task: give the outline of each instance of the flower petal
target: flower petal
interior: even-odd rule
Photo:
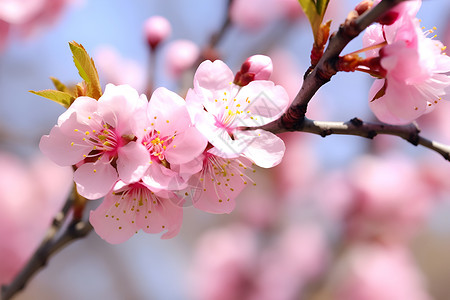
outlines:
[[[237,116],[233,124],[235,127],[244,126],[248,126],[252,127],[261,126],[270,122],[280,117],[288,107],[289,103],[289,97],[284,88],[278,85],[275,86],[272,81],[253,81],[241,89],[236,97],[238,105],[240,105],[240,112]]]
[[[183,132],[175,137],[170,146],[165,153],[166,158],[169,163],[174,164],[183,164],[191,161],[198,156],[205,150],[207,143],[206,138],[194,127],[189,127]]]
[[[117,168],[119,176],[121,180],[127,183],[135,182],[139,181],[146,171],[149,166],[150,159],[150,155],[145,147],[141,143],[131,142],[123,147],[119,148],[117,164]]]
[[[80,166],[74,173],[74,180],[77,185],[77,190],[80,195],[89,199],[97,199],[102,197],[106,195],[112,188],[114,184],[118,179],[117,171],[108,163],[102,161],[98,161],[94,163],[86,163]]]
[[[111,192],[106,196],[104,200],[95,211],[91,211],[89,219],[96,233],[103,239],[109,243],[114,244],[118,244],[126,241],[135,234],[138,229],[136,223],[134,221],[135,217],[134,213],[130,213],[123,209],[126,205],[125,201],[121,201],[121,195],[116,195]]]
[[[246,141],[247,147],[243,151],[243,155],[248,158],[252,161],[257,165],[264,168],[270,168],[275,166],[280,163],[283,157],[285,150],[285,146],[283,141],[279,137],[272,133],[264,130],[258,129],[259,130],[238,131],[235,135],[237,140],[242,140]]]

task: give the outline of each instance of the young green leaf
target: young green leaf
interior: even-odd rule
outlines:
[[[30,92],[37,95],[51,100],[67,108],[72,104],[75,98],[70,94],[69,93],[56,90],[52,90],[48,89],[49,90],[33,91],[28,91]]]
[[[78,69],[79,73],[82,78],[86,83],[89,96],[95,99],[99,99],[102,94],[98,74],[94,62],[90,57],[87,52],[82,45],[73,41],[69,43],[71,51],[73,55],[73,59],[76,67]]]
[[[329,2],[329,0],[298,0],[305,14],[308,18],[310,22],[312,29],[314,37],[315,43],[318,44],[318,37],[321,24]]]

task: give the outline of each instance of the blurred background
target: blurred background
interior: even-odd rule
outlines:
[[[238,197],[236,210],[228,215],[212,215],[190,207],[185,209],[182,231],[172,240],[160,240],[158,235],[139,233],[122,245],[109,245],[94,233],[58,252],[15,299],[186,299],[190,300],[227,299],[330,299],[381,300],[450,299],[450,179],[450,164],[437,154],[394,137],[378,136],[373,140],[344,136],[319,137],[304,133],[282,134],[287,146],[284,162],[271,170],[258,169],[253,178],[258,186],[248,188]],[[309,56],[313,40],[308,21],[295,0],[209,0],[123,1],[91,0],[27,0],[15,8],[12,1],[0,0],[0,226],[0,284],[7,283],[15,271],[31,254],[70,190],[72,170],[56,166],[40,155],[38,146],[40,137],[50,131],[64,108],[46,99],[33,95],[27,91],[53,88],[49,76],[56,77],[65,83],[77,83],[79,79],[68,45],[72,40],[82,44],[95,60],[102,83],[129,84],[146,94],[152,81],[154,87],[164,86],[183,95],[192,84],[192,76],[199,58],[220,58],[236,73],[247,57],[256,54],[267,54],[272,58],[274,69],[271,79],[286,88],[292,100],[300,87],[303,74],[309,65]],[[367,74],[344,73],[336,75],[314,98],[306,115],[311,119],[343,121],[358,117],[370,122],[376,120],[368,108],[367,93],[373,81]],[[446,0],[426,0],[418,14],[425,29],[436,27],[436,38],[448,44],[450,40],[450,3]],[[418,121],[425,136],[450,145],[450,103],[444,103]],[[171,25],[171,35],[154,52],[150,51],[144,32],[144,22],[155,14],[167,18]],[[336,29],[359,1],[349,0],[331,0],[325,19],[333,19],[332,30]],[[360,37],[350,43],[343,54],[362,48]]]

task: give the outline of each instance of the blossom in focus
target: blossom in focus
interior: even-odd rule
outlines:
[[[263,80],[256,80],[241,88],[233,83],[233,73],[221,60],[213,61],[204,61],[197,70],[194,76],[194,88],[189,90],[185,100],[192,120],[197,129],[203,133],[208,140],[214,146],[209,153],[225,158],[233,158],[244,156],[260,167],[269,168],[275,166],[281,161],[285,148],[283,141],[274,134],[260,129],[242,131],[237,127],[257,127],[268,123],[280,117],[289,104],[289,98],[283,87],[277,86],[272,82]]]
[[[56,165],[45,157],[35,157],[27,164],[16,156],[2,152],[0,156],[0,208],[0,285],[7,284],[12,280],[23,267],[38,246],[54,216],[62,206],[72,184],[72,170],[68,168],[62,168]]]
[[[262,55],[253,55],[246,60],[242,65],[240,71],[237,72],[234,81],[234,83],[240,86],[245,86],[250,82],[254,80],[269,80],[273,70],[272,60],[268,56]]]
[[[236,204],[235,199],[246,186],[256,185],[247,173],[256,171],[251,167],[251,162],[244,158],[224,158],[213,154],[206,150],[200,158],[202,165],[202,170],[192,177],[190,181],[190,193],[192,198],[193,206],[204,211],[212,213],[229,213],[234,210]]]
[[[184,181],[188,179],[191,175],[197,172],[201,166],[199,161],[195,160],[205,150],[207,143],[206,139],[192,124],[186,106],[186,102],[179,95],[164,88],[158,88],[153,93],[147,108],[147,114],[148,120],[146,126],[141,129],[139,143],[144,146],[150,156],[148,169],[142,179],[148,186],[160,189],[181,189]]]
[[[128,85],[116,86],[109,84],[98,101],[88,97],[79,97],[73,103],[58,119],[58,124],[51,130],[50,134],[41,137],[40,150],[60,166],[78,165],[73,177],[77,185],[77,190],[83,196],[89,199],[99,198],[107,194],[119,178],[127,183],[139,180],[147,168],[150,158],[146,148],[142,144],[135,142],[136,135],[145,124],[147,103],[145,95],[139,96],[135,90]]]
[[[364,48],[384,43],[388,44],[379,50],[370,50],[365,53],[370,57],[380,56],[380,64],[385,74],[383,79],[376,79],[369,92],[370,107],[379,120],[393,124],[404,124],[416,120],[419,116],[428,112],[443,99],[448,98],[448,89],[450,85],[450,76],[446,73],[450,71],[450,58],[443,52],[445,48],[441,42],[426,36],[434,31],[423,32],[417,19],[412,16],[417,10],[417,4],[414,2],[408,6],[407,12],[403,12],[403,16],[390,26],[386,26],[378,24],[373,25],[368,28],[363,38]]]
[[[97,234],[106,241],[112,244],[116,244],[124,242],[140,230],[149,233],[158,233],[166,231],[161,237],[166,239],[171,238],[178,234],[181,227],[183,212],[182,207],[175,204],[177,196],[173,193],[169,191],[160,191],[154,192],[141,181],[129,184],[119,181],[114,187],[114,189],[106,195],[105,199],[95,211],[91,211],[89,219]]]

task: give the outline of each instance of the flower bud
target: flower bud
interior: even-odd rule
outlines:
[[[145,37],[148,43],[152,50],[153,50],[163,41],[170,35],[171,31],[171,26],[168,20],[161,16],[154,16],[147,19],[144,24],[144,31]]]
[[[268,80],[270,77],[273,70],[273,66],[270,57],[263,55],[255,55],[248,58],[242,65],[240,71],[237,72],[234,81],[235,84],[242,86],[244,86],[255,80]]]
[[[167,69],[172,76],[176,78],[180,76],[185,71],[192,67],[198,58],[200,53],[198,46],[190,40],[178,40],[171,42],[168,46],[165,59],[166,59],[165,64]]]

